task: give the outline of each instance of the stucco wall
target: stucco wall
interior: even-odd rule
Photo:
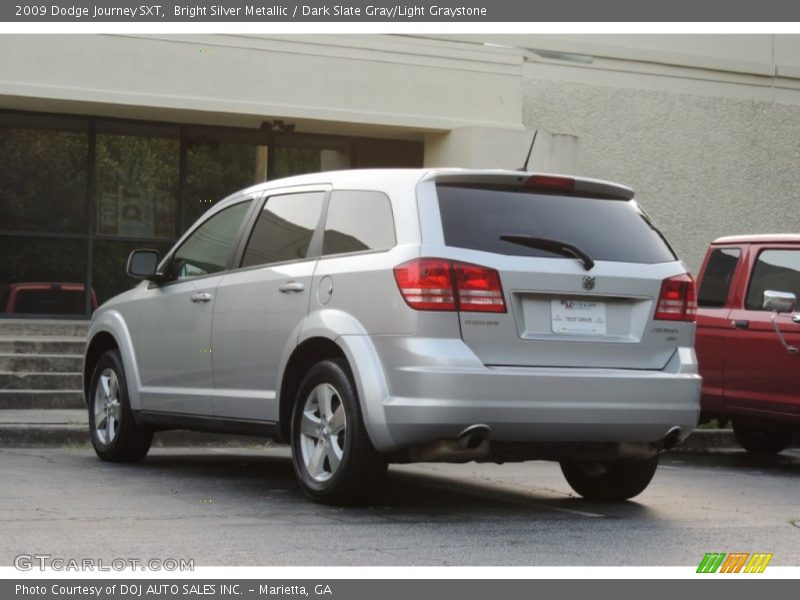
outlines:
[[[799,105],[606,85],[538,78],[535,65],[524,70],[524,123],[529,129],[543,128],[551,133],[576,135],[578,151],[572,162],[579,174],[624,182],[636,189],[641,204],[663,230],[692,272],[697,272],[708,243],[718,236],[740,233],[800,232],[800,109]]]

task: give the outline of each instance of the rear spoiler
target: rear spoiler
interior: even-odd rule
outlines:
[[[580,195],[595,196],[624,200],[630,200],[635,196],[634,190],[626,186],[602,180],[564,175],[513,171],[481,171],[450,170],[446,171],[432,171],[422,179],[444,184],[518,186],[530,189]]]

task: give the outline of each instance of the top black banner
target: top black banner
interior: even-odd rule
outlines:
[[[157,0],[159,4],[140,4],[141,0],[50,0],[46,2],[21,1],[0,4],[0,22],[34,23],[55,22],[118,22],[141,23],[164,22],[377,22],[621,22],[800,22],[800,3],[783,0],[763,0],[754,3],[741,0],[730,0],[724,3],[707,0],[673,0],[669,2],[633,0],[538,0],[451,0],[392,2],[388,0],[342,0],[338,2],[315,0],[260,2],[256,0],[189,0],[185,1]]]

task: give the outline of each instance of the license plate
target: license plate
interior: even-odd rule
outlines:
[[[606,303],[573,299],[560,299],[551,301],[551,310],[552,332],[557,333],[568,333],[606,335]]]

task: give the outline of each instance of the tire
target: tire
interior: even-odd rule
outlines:
[[[365,429],[357,394],[349,368],[344,360],[331,359],[319,362],[310,369],[302,381],[294,403],[291,424],[291,441],[294,470],[300,485],[306,495],[316,502],[343,505],[363,503],[367,501],[383,480],[388,463],[373,447]]]
[[[580,495],[588,500],[603,501],[623,501],[636,496],[646,489],[653,477],[660,457],[656,455],[648,459],[623,459],[611,461],[561,461],[561,467],[562,471],[569,485]]]
[[[151,445],[153,434],[152,430],[137,424],[130,406],[124,369],[119,352],[115,350],[110,350],[101,355],[94,369],[90,383],[88,396],[90,437],[95,451],[100,459],[111,462],[140,462],[146,455]]]
[[[734,435],[741,446],[750,453],[763,456],[773,455],[778,453],[785,449],[792,443],[794,436],[793,432],[784,430],[773,430],[756,427],[749,424],[745,421],[734,419],[732,425]]]

